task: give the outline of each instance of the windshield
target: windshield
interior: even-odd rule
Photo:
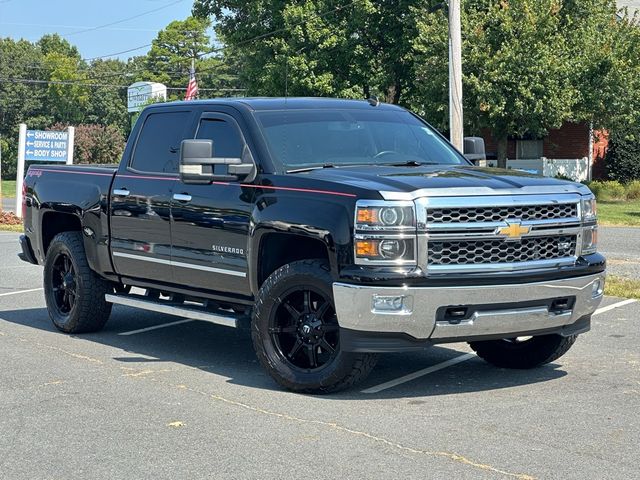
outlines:
[[[464,158],[429,126],[406,111],[370,110],[288,110],[261,112],[256,114],[263,130],[272,154],[288,170],[318,166],[375,165],[406,164],[442,164],[455,165],[466,164]]]

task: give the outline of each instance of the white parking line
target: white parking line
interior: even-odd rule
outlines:
[[[382,391],[413,380],[420,377],[448,367],[471,359],[476,357],[476,355],[472,353],[462,355],[458,356],[441,363],[432,366],[412,373],[370,388],[361,391],[361,393],[371,394],[380,392]]]
[[[196,321],[193,319],[184,319],[177,321],[163,324],[131,331],[119,333],[118,335],[122,336],[126,336],[145,332],[158,329],[172,326],[176,325]]]
[[[475,354],[465,354],[427,368],[415,372],[367,389],[361,391],[361,393],[371,394],[379,392],[413,380],[420,377],[465,361],[475,357]],[[597,309],[592,315],[596,315],[634,303],[638,300],[632,299],[628,299]]]
[[[634,303],[638,300],[632,299],[628,299],[597,309],[593,314],[593,315],[597,315],[629,304]]]
[[[8,296],[13,295],[32,292],[41,291],[44,289],[42,288],[34,288],[36,289],[31,289],[19,291],[12,292],[0,293],[0,297]]]

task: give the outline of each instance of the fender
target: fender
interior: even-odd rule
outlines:
[[[45,261],[45,240],[41,226],[47,220],[47,216],[52,213],[71,215],[78,219],[83,236],[85,250],[90,267],[95,271],[108,276],[113,270],[109,253],[108,197],[113,174],[95,175],[85,178],[80,175],[69,175],[65,173],[73,169],[77,172],[81,172],[80,168],[67,167],[59,172],[45,167],[31,168],[28,175],[31,185],[28,185],[28,195],[32,208],[31,229],[38,238],[30,238],[36,250],[35,254],[41,264]],[[59,202],[60,192],[65,192],[65,202]],[[39,181],[43,176],[47,177],[46,181]],[[87,169],[88,174],[94,169]]]
[[[355,205],[355,199],[335,197],[314,197],[285,194],[266,194],[256,198],[248,241],[248,266],[251,289],[254,294],[259,290],[258,279],[261,243],[265,235],[276,232],[289,234],[321,241],[326,247],[333,278],[338,279],[340,265],[352,262],[352,237],[353,227],[352,222]]]

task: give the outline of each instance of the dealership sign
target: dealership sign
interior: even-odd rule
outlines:
[[[136,82],[128,87],[128,112],[138,112],[152,101],[166,101],[167,93],[167,87],[161,83],[149,82]]]
[[[24,151],[25,161],[59,162],[66,163],[70,155],[69,135],[69,131],[53,131],[27,130],[25,143],[23,147]]]

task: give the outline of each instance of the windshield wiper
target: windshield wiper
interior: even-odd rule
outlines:
[[[384,163],[380,165],[389,166],[394,166],[401,167],[405,166],[414,167],[428,165],[437,165],[440,163],[436,162],[425,162],[414,160],[409,160],[404,162],[390,163]]]
[[[286,173],[301,173],[315,170],[319,169],[330,168],[336,168],[335,164],[329,163],[324,163],[326,164],[307,167],[287,170]]]

